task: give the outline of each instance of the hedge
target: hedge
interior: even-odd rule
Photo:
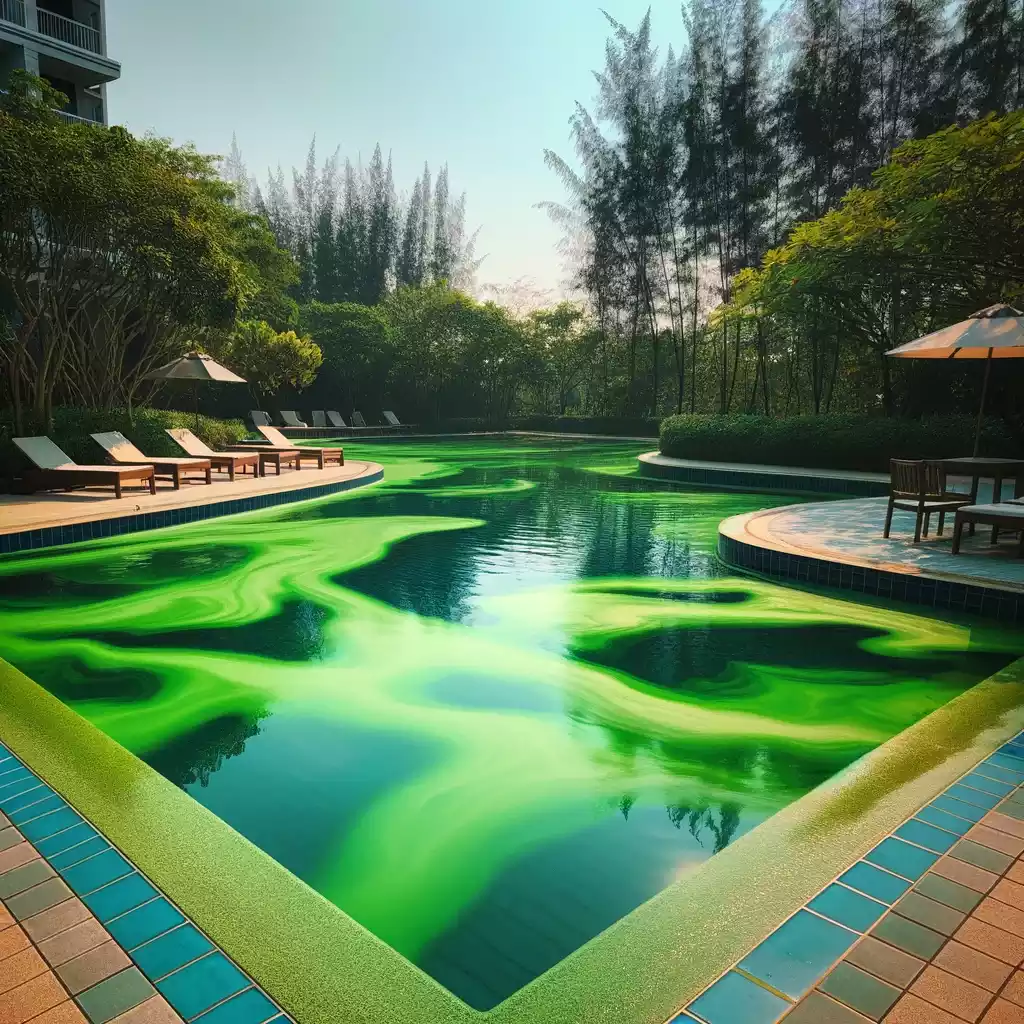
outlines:
[[[972,417],[959,415],[916,419],[887,418],[845,415],[805,416],[777,419],[746,415],[722,416],[679,415],[667,418],[661,423],[660,450],[666,456],[706,461],[751,463],[816,468],[887,472],[890,458],[922,459],[967,456],[972,452],[977,421]],[[1003,421],[991,419],[984,421],[980,453],[992,457],[1024,457],[1024,443]]]
[[[194,413],[148,408],[134,409],[130,415],[125,409],[106,412],[75,408],[62,407],[54,410],[54,424],[49,430],[34,425],[27,428],[26,433],[45,433],[76,462],[91,464],[104,463],[105,455],[99,446],[89,435],[95,432],[120,431],[143,452],[151,456],[181,456],[185,454],[165,432],[167,428],[186,427],[193,430],[215,449],[247,437],[247,427],[239,420],[221,420],[200,415],[197,431]],[[10,440],[14,435],[14,420],[10,410],[0,410],[0,478],[8,479],[16,476],[30,464]]]

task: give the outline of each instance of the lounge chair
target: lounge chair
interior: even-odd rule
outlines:
[[[946,473],[939,462],[898,460],[890,460],[890,493],[883,534],[884,539],[889,537],[894,508],[916,513],[914,543],[921,541],[923,523],[923,535],[928,536],[931,515],[936,512],[939,516],[937,535],[942,536],[946,512],[953,511],[972,503],[971,495],[946,490]]]
[[[317,461],[319,469],[323,469],[328,462],[335,462],[339,465],[344,465],[344,456],[342,447],[332,447],[304,446],[298,447],[290,446],[287,439],[277,428],[260,426],[259,431],[270,443],[275,450],[285,449],[298,452],[301,458],[306,458]]]
[[[266,412],[255,410],[250,412],[250,417],[255,427],[259,427],[261,425],[272,425],[272,418]]]
[[[401,423],[396,415],[393,411],[385,410],[382,415],[387,425],[397,431],[407,430],[411,429],[411,425]]]
[[[361,412],[355,411],[352,414],[352,422],[353,426],[359,429],[367,429],[368,426]]]
[[[260,474],[262,467],[258,453],[247,454],[214,451],[188,428],[179,428],[166,431],[177,444],[191,456],[208,460],[218,469],[227,469],[230,481],[234,481],[236,472],[239,468],[244,476],[247,467],[251,467],[254,477]],[[278,474],[281,469],[278,463]]]
[[[93,440],[103,448],[114,462],[120,464],[148,464],[153,466],[156,476],[170,478],[174,489],[179,489],[184,474],[190,470],[203,473],[206,485],[212,482],[212,462],[206,458],[188,457],[153,458],[145,455],[119,431],[90,433]]]
[[[116,498],[121,498],[123,484],[132,481],[139,481],[148,485],[150,492],[155,494],[155,471],[152,465],[113,466],[107,465],[80,465],[75,463],[51,440],[45,436],[30,437],[14,437],[13,442],[32,462],[36,468],[27,471],[24,475],[26,482],[36,490],[62,489],[68,492],[75,487],[99,485],[113,485]]]
[[[320,410],[314,410],[312,413],[312,425],[315,427],[326,427],[327,423],[324,411]]]
[[[307,424],[300,419],[295,411],[281,411],[279,414],[285,426],[302,428],[306,428]],[[264,424],[265,427],[271,424]],[[257,424],[258,429],[261,425]]]
[[[326,415],[328,420],[332,426],[337,428],[348,429],[348,426],[339,412],[327,410]]]
[[[964,525],[984,524],[992,526],[991,543],[996,544],[1000,528],[1019,532],[1020,536],[1017,552],[1018,557],[1024,556],[1024,505],[1017,501],[979,505],[964,505],[956,510],[953,537],[952,551],[954,555],[959,553]]]

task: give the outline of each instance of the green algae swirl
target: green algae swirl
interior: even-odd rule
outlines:
[[[628,475],[636,452],[625,446],[467,442],[436,445],[388,444],[360,451],[385,464],[386,483],[342,497],[0,561],[0,653],[133,752],[154,764],[354,918],[477,1007],[491,1006],[680,874],[1009,660],[1021,647],[1016,634],[729,576],[713,560],[715,528],[724,515],[766,506],[766,497],[660,490]]]

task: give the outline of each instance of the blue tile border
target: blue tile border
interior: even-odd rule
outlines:
[[[1017,623],[1024,623],[1024,594],[981,585],[933,579],[880,569],[871,569],[814,557],[786,553],[740,541],[718,532],[718,556],[726,565],[777,579],[788,579],[808,584],[826,586],[913,604]]]
[[[163,895],[141,872],[49,786],[4,745],[0,743],[0,772],[15,771],[41,794],[42,815],[13,825],[30,842],[133,960],[149,982],[153,983],[185,1021],[243,996],[259,1007],[272,1006],[274,1024],[294,1024],[281,1008],[211,940]],[[168,956],[154,956],[151,944],[187,927],[195,955],[184,952],[185,961],[168,970]],[[5,814],[18,803],[20,786],[0,789],[0,811]],[[80,859],[65,854],[91,846],[91,853]],[[58,800],[61,808],[45,813],[45,806]]]
[[[253,495],[247,497],[92,521],[65,526],[49,527],[0,535],[0,555],[9,554],[181,525],[186,523],[274,507],[281,505],[324,497],[358,488],[382,480],[384,476],[383,467],[373,472],[359,477],[292,490]]]

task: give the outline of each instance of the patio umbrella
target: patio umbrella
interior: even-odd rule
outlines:
[[[1024,358],[1024,314],[1009,305],[997,304],[977,312],[965,320],[907,343],[887,352],[887,356],[899,358],[928,359],[985,359],[984,378],[973,455],[978,456],[983,418],[992,362],[997,359]]]
[[[193,351],[150,372],[144,378],[150,380],[184,380],[191,381],[194,398],[196,425],[197,430],[199,425],[198,400],[198,382],[203,381],[246,383],[244,379],[220,364],[206,354]]]

